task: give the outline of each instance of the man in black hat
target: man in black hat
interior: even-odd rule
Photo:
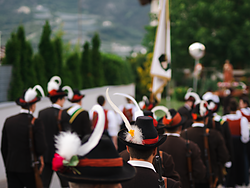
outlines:
[[[176,181],[180,181],[180,177],[178,173],[175,169],[175,164],[172,156],[165,152],[161,150],[159,152],[161,159],[162,168],[161,169],[162,176],[170,178]],[[155,127],[157,130],[158,124],[157,119],[156,121],[153,117],[153,112],[146,110],[144,110],[143,113],[145,116],[149,116],[149,117],[153,118],[153,122]],[[123,150],[123,151],[119,153],[122,158],[126,161],[128,161],[130,160],[130,156],[127,150]],[[155,157],[154,157],[153,161],[152,165],[153,164],[157,172],[159,171]],[[158,130],[158,134],[160,134],[159,132]]]
[[[34,143],[34,150],[37,156],[40,158],[41,164],[39,171],[42,172],[44,165],[42,156],[46,149],[46,145],[43,125],[39,119],[33,119],[33,115],[32,115],[36,108],[36,103],[41,99],[37,95],[36,89],[39,89],[43,95],[43,91],[41,86],[37,85],[32,89],[30,88],[24,92],[23,96],[16,100],[16,104],[22,107],[22,108],[19,114],[7,118],[3,126],[2,135],[1,150],[6,172],[8,187],[13,188],[21,187],[32,188],[36,187],[35,181],[34,170],[31,165],[36,161],[32,161],[30,145],[29,141],[31,140],[29,133],[33,133]],[[32,125],[32,131],[30,130]]]
[[[135,126],[127,127],[128,130],[124,129],[120,131],[118,135],[119,139],[127,145],[127,150],[130,155],[130,159],[128,163],[135,167],[137,171],[135,178],[126,182],[122,183],[123,188],[134,188],[132,187],[141,188],[148,188],[146,187],[154,188],[158,188],[159,184],[158,179],[159,179],[159,175],[155,170],[154,166],[152,165],[153,159],[156,154],[156,148],[160,145],[166,140],[166,136],[158,136],[157,130],[155,129],[152,118],[147,116],[140,116],[136,118]],[[167,187],[179,187],[179,183],[167,177]]]
[[[180,133],[182,129],[182,126],[185,121],[185,118],[181,117],[177,111],[173,109],[169,109],[169,113],[164,116],[158,120],[159,124],[161,125],[161,129],[164,129],[164,134],[162,135],[167,135],[168,137],[165,142],[161,145],[159,147],[160,150],[164,151],[172,156],[175,164],[175,170],[179,173],[182,186],[182,188],[190,188],[194,184],[194,180],[204,179],[206,172],[206,168],[201,159],[201,153],[198,145],[193,142],[189,140],[185,140],[184,138],[180,137]]]
[[[48,84],[48,95],[47,95],[52,103],[52,106],[44,109],[40,111],[38,116],[41,120],[44,126],[45,130],[45,136],[48,147],[44,155],[44,159],[45,165],[42,175],[42,179],[44,188],[46,188],[50,186],[51,180],[53,174],[52,165],[52,160],[55,152],[55,148],[54,143],[55,143],[54,138],[62,129],[60,122],[59,124],[63,105],[65,101],[65,96],[67,96],[66,92],[62,90],[61,86],[61,78],[57,76],[53,76]],[[68,182],[63,179],[59,176],[58,175],[61,185],[61,187],[68,187]]]
[[[179,114],[186,119],[182,127],[182,129],[183,129],[187,128],[191,126],[193,122],[193,118],[192,117],[191,112],[194,106],[196,100],[200,100],[195,98],[197,94],[193,92],[187,92],[184,98],[185,102],[185,104],[181,107],[178,109]]]
[[[98,105],[96,105],[93,107],[98,114],[98,119],[96,127],[91,135],[85,135],[81,141],[75,133],[63,132],[57,137],[56,142],[57,152],[53,159],[53,169],[59,172],[61,176],[68,180],[71,188],[121,188],[121,182],[127,181],[133,178],[136,172],[134,168],[123,160],[119,155],[111,140],[107,135],[103,134],[104,124],[105,120],[105,116],[102,107]]]
[[[73,92],[70,87],[66,86],[64,86],[63,89],[67,87],[68,91],[68,100],[74,105],[69,108],[63,110],[62,113],[62,118],[61,118],[63,130],[67,131],[69,130],[72,132],[76,132],[78,136],[82,139],[84,135],[92,133],[91,132],[91,123],[89,117],[88,111],[84,110],[82,107],[82,97],[83,99],[84,95],[82,95],[78,89],[74,89]]]
[[[193,115],[194,122],[191,127],[186,130],[181,132],[181,136],[190,140],[196,143],[199,147],[201,151],[201,157],[203,162],[206,166],[207,171],[205,179],[195,181],[195,187],[198,188],[215,187],[217,184],[219,172],[219,168],[218,164],[224,164],[229,161],[229,155],[223,138],[219,132],[215,130],[206,128],[204,123],[206,121],[208,114],[207,101],[202,101],[196,105],[192,112],[192,117]]]

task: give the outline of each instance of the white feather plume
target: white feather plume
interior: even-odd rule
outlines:
[[[32,88],[34,89],[29,88],[26,92],[24,96],[24,100],[27,102],[29,102],[33,100],[37,96],[37,92],[36,89],[38,89],[43,97],[44,97],[44,93],[42,87],[39,85],[37,85]]]
[[[58,76],[53,76],[50,80],[47,85],[47,88],[48,92],[49,92],[55,89],[56,90],[58,90],[60,85],[61,85],[61,78]]]
[[[118,95],[123,96],[129,98],[132,102],[133,100],[133,102],[137,109],[135,112],[135,119],[140,116],[143,116],[144,115],[143,112],[139,106],[137,102],[132,96],[122,93],[115,93],[112,95]]]
[[[130,124],[127,118],[126,117],[121,111],[111,100],[108,93],[109,88],[106,89],[106,94],[107,100],[113,109],[120,115],[124,122],[126,127],[129,131],[132,129]]]
[[[167,119],[171,120],[172,118],[172,117],[167,107],[163,106],[157,106],[155,107],[151,110],[153,113],[154,118],[156,119],[156,117],[155,112],[159,110],[161,110],[161,111],[165,112],[165,113],[167,117]]]
[[[131,133],[130,135],[127,131],[125,134],[126,134],[125,139],[127,142],[131,142],[135,144],[139,144],[142,145],[143,143],[143,137],[141,129],[139,129],[139,127],[135,125],[133,125],[131,126],[134,131],[134,135],[132,138]]]
[[[73,91],[70,86],[65,86],[61,89],[64,91],[67,90],[68,92],[67,96],[69,100],[70,99],[71,100],[72,99],[74,95]]]
[[[188,99],[190,95],[191,96],[195,98],[195,103],[194,104],[196,105],[201,102],[201,100],[198,94],[194,92],[191,92],[187,93],[188,97],[187,97]]]
[[[43,98],[44,97],[45,97],[44,91],[42,87],[39,85],[35,85],[33,88],[33,90],[39,90],[39,91]]]
[[[66,132],[62,132],[57,136],[55,136],[55,140],[56,144],[55,143],[56,151],[57,153],[64,158],[69,161],[72,157],[72,156],[77,155],[77,152],[81,144],[81,140],[80,139],[76,133]]]
[[[98,120],[95,128],[93,132],[86,143],[85,143],[78,149],[77,154],[83,156],[89,153],[92,149],[96,147],[96,146],[99,142],[104,130],[105,120],[105,116],[103,108],[99,105],[94,105],[91,110],[92,111],[96,111],[98,114]]]
[[[207,104],[207,102],[203,100],[200,102],[200,115],[203,117],[207,111],[207,107],[206,109],[205,104]]]

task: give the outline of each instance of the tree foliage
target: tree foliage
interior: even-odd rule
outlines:
[[[53,44],[50,37],[51,35],[51,29],[48,21],[47,20],[44,26],[43,25],[43,30],[39,45],[39,52],[40,54],[43,58],[45,62],[45,72],[47,80],[48,80],[53,76],[56,74],[58,74],[58,68],[56,60],[56,55]]]
[[[88,88],[92,88],[94,86],[93,77],[93,72],[92,74],[93,69],[91,61],[91,52],[90,45],[88,41],[86,41],[83,46],[83,49],[81,57],[81,66],[80,64],[82,79],[82,87],[83,89]]]
[[[91,43],[92,45],[91,58],[93,70],[92,72],[94,80],[94,85],[95,87],[99,87],[105,85],[105,80],[103,68],[105,65],[102,64],[101,59],[101,54],[99,50],[100,48],[100,43],[101,45],[100,39],[98,33],[95,33],[92,39]]]

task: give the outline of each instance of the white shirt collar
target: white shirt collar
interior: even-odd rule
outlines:
[[[194,123],[193,122],[192,127],[204,127],[204,124],[202,123]]]
[[[67,112],[70,116],[77,110],[82,107],[80,106],[82,105],[76,104],[75,104],[70,108],[69,109]]]
[[[20,113],[23,113],[32,114],[32,112],[26,109],[22,109],[21,108]]]
[[[59,109],[63,108],[59,105],[54,103],[53,105],[52,103],[52,107]]]
[[[180,137],[180,134],[176,133],[164,133],[164,135],[171,136]]]
[[[139,167],[143,167],[151,169],[155,172],[156,172],[156,171],[153,165],[152,164],[152,163],[145,161],[130,160],[129,159],[128,163],[133,166]]]

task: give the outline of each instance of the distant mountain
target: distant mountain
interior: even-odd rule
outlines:
[[[26,33],[27,39],[30,40],[34,48],[38,48],[37,47],[45,20],[49,20],[53,30],[56,31],[62,28],[65,33],[63,37],[64,41],[74,44],[81,38],[81,43],[87,40],[90,40],[94,32],[99,32],[102,43],[102,50],[106,52],[113,52],[121,55],[125,55],[134,48],[140,49],[141,41],[145,33],[144,26],[149,23],[149,5],[145,6],[141,6],[138,0],[70,0],[0,0],[0,31],[2,31],[2,43],[5,44],[9,37],[11,32],[17,29],[20,24],[24,25]]]

